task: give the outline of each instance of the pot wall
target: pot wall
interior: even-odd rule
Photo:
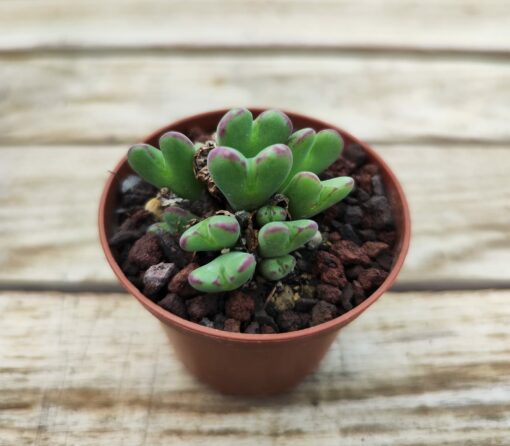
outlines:
[[[189,371],[201,381],[224,393],[242,395],[269,395],[287,391],[294,387],[315,370],[337,335],[338,330],[305,339],[294,339],[268,344],[262,341],[257,343],[245,343],[226,339],[207,337],[200,334],[184,332],[171,325],[162,323],[164,330],[178,357]]]

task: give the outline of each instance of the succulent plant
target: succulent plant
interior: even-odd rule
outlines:
[[[216,131],[216,141],[210,141],[206,144],[194,144],[185,136],[177,132],[168,132],[159,139],[159,149],[146,144],[135,145],[128,152],[128,164],[145,180],[159,188],[168,188],[173,194],[184,199],[181,204],[162,205],[162,210],[153,202],[150,207],[161,221],[147,229],[152,232],[168,232],[177,237],[182,251],[219,253],[213,260],[191,272],[187,278],[191,286],[202,292],[213,293],[229,291],[240,287],[252,279],[256,269],[266,280],[277,281],[292,273],[296,264],[293,252],[312,240],[321,240],[317,223],[307,218],[318,214],[346,197],[353,188],[355,182],[348,176],[321,181],[318,175],[332,164],[341,154],[344,141],[336,131],[328,129],[316,132],[308,127],[294,132],[290,119],[282,112],[275,110],[264,111],[255,120],[250,110],[240,108],[229,111],[220,121]],[[202,202],[207,196],[208,191],[217,202],[217,208],[225,210],[206,218],[197,216],[188,203]]]

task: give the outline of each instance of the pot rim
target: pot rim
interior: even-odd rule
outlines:
[[[392,269],[387,277],[380,287],[361,303],[346,313],[330,321],[311,327],[291,332],[270,334],[251,334],[230,332],[206,327],[194,322],[189,321],[167,311],[143,295],[127,278],[114,258],[108,243],[108,238],[106,232],[106,219],[105,204],[111,188],[116,186],[116,174],[128,162],[125,154],[110,173],[105,185],[100,199],[98,221],[100,242],[107,260],[114,273],[124,289],[132,295],[150,312],[161,321],[186,331],[224,341],[232,341],[252,343],[272,343],[302,339],[339,329],[356,318],[378,299],[383,294],[390,289],[397,277],[402,267],[409,248],[411,233],[411,223],[409,206],[400,182],[384,160],[370,146],[339,127],[302,114],[279,109],[291,117],[314,122],[326,128],[331,128],[348,137],[356,143],[362,146],[372,159],[376,161],[393,183],[398,198],[402,204],[403,213],[401,247]],[[180,126],[193,121],[215,115],[226,113],[230,109],[217,109],[192,115],[175,121],[151,133],[144,141],[156,138],[169,128]],[[256,115],[266,109],[258,107],[247,108]]]

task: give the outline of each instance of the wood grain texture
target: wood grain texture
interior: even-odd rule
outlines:
[[[506,0],[386,0],[314,0],[120,0],[3,0],[0,11],[0,288],[68,286],[77,290],[113,287],[116,282],[104,259],[97,239],[96,218],[99,195],[108,173],[130,144],[169,120],[208,109],[240,105],[283,107],[331,121],[372,142],[395,170],[408,193],[413,219],[413,242],[399,283],[420,283],[431,289],[437,281],[508,281],[510,277],[510,188],[510,128],[507,121],[510,98],[510,17]],[[318,372],[292,393],[280,398],[249,400],[223,397],[200,385],[184,371],[169,348],[158,323],[131,298],[120,294],[0,292],[0,446],[103,446],[175,445],[246,446],[370,445],[387,446],[508,446],[510,419],[510,290],[503,291],[387,294],[362,317],[343,330]]]
[[[213,392],[194,381],[176,361],[157,322],[132,299],[124,295],[82,295],[1,293],[0,300],[2,323],[0,381],[0,445],[92,445],[96,446],[181,445],[280,445],[368,445],[394,446],[425,445],[430,446],[507,445],[510,417],[510,291],[460,293],[388,294],[359,319],[343,330],[317,373],[291,394],[279,398],[263,399],[227,398]]]
[[[154,129],[176,118],[211,109],[242,105],[285,108],[317,117],[344,127],[363,139],[388,142],[446,140],[461,141],[510,142],[510,128],[508,124],[508,105],[510,101],[510,63],[412,58],[344,57],[317,55],[178,55],[165,57],[148,55],[67,56],[7,57],[0,60],[0,144],[42,144],[134,142]]]
[[[465,281],[475,279],[509,280],[510,276],[510,189],[506,186],[510,169],[510,151],[508,146],[495,147],[389,146],[382,145],[376,147],[393,168],[405,187],[411,207],[413,226],[413,237],[410,253],[399,279],[400,283],[415,282],[434,284],[436,280]],[[0,282],[36,283],[59,282],[69,283],[98,282],[113,284],[115,280],[103,257],[97,237],[96,218],[100,192],[109,172],[127,149],[122,146],[69,147],[46,147],[0,148],[0,238]]]
[[[510,50],[508,3],[503,0],[430,0],[426,2],[415,0],[358,1],[352,0],[335,1],[329,0],[310,1],[296,0],[234,0],[172,0],[126,1],[76,0],[71,4],[63,0],[5,0],[0,3],[0,49],[31,49],[45,47],[113,47],[117,48],[128,47],[223,46],[269,46],[280,45],[300,48],[311,45],[342,48],[349,47],[375,48],[384,47],[399,47],[468,50]]]

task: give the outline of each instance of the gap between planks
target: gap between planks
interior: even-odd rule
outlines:
[[[262,46],[275,45],[286,48],[302,46],[309,47],[401,47],[484,51],[508,51],[510,47],[508,28],[507,4],[500,0],[430,0],[426,2],[415,0],[360,1],[356,0],[258,1],[244,0],[147,0],[142,3],[136,0],[114,0],[107,2],[96,0],[77,0],[71,3],[59,0],[42,0],[35,2],[4,0],[0,5],[1,49],[68,46],[73,47],[158,47],[167,45],[176,46],[229,46],[234,42],[236,46]]]
[[[208,56],[212,58],[226,56],[260,57],[297,56],[318,57],[333,56],[338,58],[347,57],[356,57],[360,59],[389,58],[411,59],[483,61],[494,62],[507,62],[510,55],[510,50],[478,49],[434,48],[406,46],[351,45],[333,44],[282,44],[272,43],[258,44],[199,44],[173,44],[120,46],[68,45],[64,44],[54,45],[37,45],[26,48],[0,48],[0,58],[11,59],[30,59],[56,57],[56,58],[103,57],[161,56],[165,57],[178,56],[201,57]]]
[[[25,292],[42,293],[53,292],[75,294],[87,293],[92,294],[119,293],[125,292],[119,282],[96,282],[92,281],[80,282],[75,282],[53,281],[48,282],[32,281],[10,281],[0,280],[0,292]],[[489,279],[485,280],[454,279],[452,280],[440,280],[432,282],[428,281],[404,281],[395,283],[389,291],[393,293],[421,293],[474,291],[493,290],[510,290],[510,280],[493,280]]]
[[[399,147],[414,146],[410,150],[415,148],[426,149],[432,149],[436,146],[441,145],[446,151],[450,148],[479,149],[481,145],[492,148],[498,149],[507,150],[510,145],[510,139],[505,139],[467,138],[453,135],[448,137],[430,135],[423,137],[405,137],[393,140],[389,139],[380,140],[368,138],[361,140],[374,147]],[[81,148],[93,149],[94,148],[103,149],[105,145],[133,145],[133,140],[114,139],[109,137],[104,140],[96,140],[90,141],[65,139],[65,141],[54,141],[56,142],[43,141],[39,142],[36,147],[42,150],[49,148],[68,150],[70,146]],[[6,141],[0,139],[0,151],[19,147],[20,148],[28,147],[33,148],[33,146],[24,141]],[[215,109],[204,109],[203,112],[212,111]]]

